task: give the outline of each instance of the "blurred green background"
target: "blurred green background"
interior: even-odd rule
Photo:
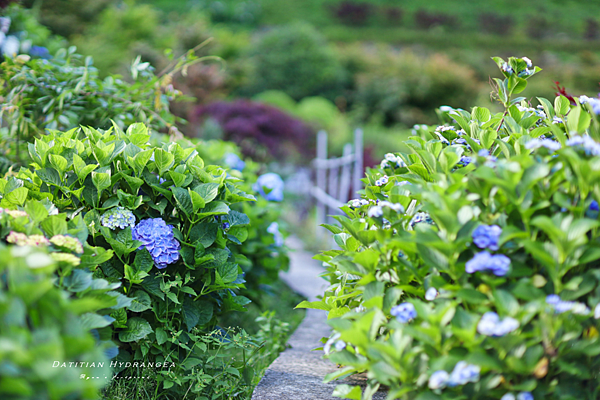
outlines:
[[[416,0],[124,0],[22,0],[30,13],[54,35],[64,38],[82,54],[92,56],[101,76],[120,74],[128,80],[130,64],[138,54],[159,71],[167,66],[172,55],[177,56],[209,39],[209,43],[198,50],[198,55],[216,55],[222,60],[199,64],[174,79],[173,86],[196,100],[173,105],[172,111],[190,122],[180,128],[186,135],[243,141],[252,129],[273,131],[284,143],[293,142],[301,130],[286,128],[290,121],[277,117],[256,102],[271,105],[302,123],[313,134],[320,129],[330,132],[330,151],[339,154],[344,143],[351,140],[352,129],[361,126],[365,132],[367,166],[372,165],[387,152],[396,150],[414,124],[434,124],[438,122],[435,109],[443,105],[468,109],[473,103],[497,108],[490,98],[490,77],[499,75],[491,56],[527,56],[545,70],[533,79],[524,95],[532,93],[552,98],[558,90],[556,81],[570,94],[597,96],[600,73],[600,1],[549,0],[539,1],[494,0],[484,1],[434,0],[426,3]],[[297,159],[305,159],[306,154],[299,150]]]

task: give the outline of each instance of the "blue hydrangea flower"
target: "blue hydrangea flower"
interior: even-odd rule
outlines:
[[[534,400],[534,399],[533,395],[529,392],[521,392],[517,395],[516,400]]]
[[[51,57],[49,50],[45,47],[41,46],[37,46],[33,45],[29,50],[29,55],[33,57],[45,59],[50,59]]]
[[[480,367],[475,365],[469,364],[464,361],[459,361],[455,366],[450,376],[446,386],[453,387],[466,384],[470,382],[476,382],[479,380],[480,372]]]
[[[146,248],[150,253],[157,268],[162,269],[180,259],[179,251],[181,247],[179,242],[174,237],[173,230],[173,226],[167,224],[160,218],[141,220],[132,230],[132,238],[143,243],[138,249]]]
[[[467,156],[462,156],[458,163],[457,164],[458,166],[462,166],[463,167],[468,165],[472,162],[472,158]]]
[[[599,205],[597,201],[593,199],[589,206],[589,210],[592,211],[596,211],[596,212],[600,211]]]
[[[497,313],[493,312],[486,312],[482,317],[479,322],[477,327],[477,331],[481,334],[488,336],[495,337],[501,337],[519,328],[519,322],[515,319],[511,317],[506,317],[501,321]]]
[[[587,315],[591,313],[591,310],[584,304],[579,302],[571,301],[566,301],[562,300],[559,296],[555,294],[551,294],[546,297],[546,303],[554,309],[557,314],[561,314],[570,311],[574,314],[581,315]]]
[[[536,138],[531,140],[525,144],[525,148],[530,150],[535,149],[533,150],[543,147],[547,149],[551,152],[554,152],[558,150],[562,147],[560,143],[556,141],[549,139],[542,139]]]
[[[397,320],[401,323],[408,323],[413,319],[417,317],[417,313],[413,304],[406,302],[395,306],[391,308],[390,313],[391,315],[396,317]]]
[[[284,242],[284,240],[283,236],[279,230],[279,226],[277,222],[272,222],[267,229],[267,232],[274,235],[275,246],[279,247],[283,246]]]
[[[280,202],[283,200],[284,196],[283,192],[284,188],[284,183],[282,179],[278,174],[274,173],[268,173],[260,176],[257,180],[253,188],[256,191],[268,201],[273,201]]]
[[[397,186],[411,185],[411,182],[407,181],[398,181],[394,184]]]
[[[224,161],[226,165],[232,169],[240,171],[243,171],[246,163],[237,155],[233,153],[229,153],[225,155]]]
[[[600,144],[593,140],[590,136],[586,135],[581,136],[577,135],[572,137],[566,141],[566,145],[571,147],[575,147],[579,149],[583,149],[586,155],[600,156]]]
[[[119,206],[106,211],[101,217],[101,224],[106,227],[112,230],[117,228],[124,229],[127,227],[134,227],[136,219],[133,213],[129,210],[123,207]]]
[[[478,156],[483,157],[488,157],[490,154],[489,150],[485,149],[480,149],[478,153]]]
[[[230,224],[229,222],[225,222],[222,224],[222,228],[225,230],[229,229],[230,228]]]
[[[472,232],[473,243],[478,247],[482,249],[486,249],[487,248],[494,251],[499,249],[498,243],[502,230],[498,225],[480,225]]]
[[[467,261],[465,268],[467,273],[473,273],[479,271],[490,271],[497,276],[503,276],[507,274],[511,263],[510,259],[504,255],[491,255],[488,251],[483,251],[476,254],[471,260]]]
[[[439,389],[443,389],[446,386],[450,376],[449,375],[446,371],[442,370],[438,370],[433,373],[429,378],[428,387],[433,390]]]
[[[426,292],[425,295],[425,299],[429,301],[432,301],[436,299],[438,295],[438,291],[434,287],[430,287]]]
[[[509,392],[502,396],[503,397],[499,400],[516,400],[515,395]]]

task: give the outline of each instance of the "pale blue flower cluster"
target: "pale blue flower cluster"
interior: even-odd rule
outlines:
[[[501,234],[503,230],[497,225],[480,225],[472,232],[473,243],[478,247],[482,249],[489,249],[495,251],[499,249],[498,241]]]
[[[336,333],[329,339],[328,340],[324,346],[323,350],[324,350],[325,354],[330,354],[332,346],[335,350],[339,351],[343,351],[346,347],[346,343],[344,341],[340,340],[341,335],[338,331],[338,333]]]
[[[600,156],[600,143],[593,140],[590,136],[586,135],[581,136],[577,135],[572,137],[566,141],[566,145],[571,147],[575,147],[584,150],[586,155]]]
[[[501,254],[493,255],[486,251],[483,251],[476,254],[471,260],[467,261],[465,269],[467,273],[474,273],[478,271],[490,271],[497,276],[504,276],[507,274],[511,264],[511,260],[506,256]]]
[[[546,297],[546,303],[552,307],[558,315],[559,314],[564,313],[570,311],[574,314],[581,315],[587,315],[591,313],[591,310],[584,304],[579,302],[562,300],[559,296],[555,294],[551,294]]]
[[[387,175],[384,175],[384,176],[377,180],[376,179],[375,185],[378,186],[383,186],[387,184],[389,180],[389,179]]]
[[[395,155],[392,153],[387,153],[382,161],[380,165],[381,168],[391,167],[395,168],[406,167],[406,163],[402,160],[400,156]]]
[[[119,206],[106,211],[101,217],[101,224],[106,227],[112,230],[117,228],[124,229],[127,227],[135,227],[136,219],[133,213],[129,210],[123,207]]]
[[[359,208],[366,205],[370,204],[371,203],[367,200],[363,199],[354,199],[349,201],[351,207],[355,208]]]
[[[272,201],[281,202],[284,196],[283,192],[284,188],[284,183],[282,179],[278,174],[274,173],[268,173],[260,176],[255,184],[252,188],[256,191],[267,200]]]
[[[587,96],[581,96],[580,95],[579,100],[582,105],[588,103],[589,103],[592,108],[592,110],[595,114],[599,115],[600,113],[600,99],[596,98],[591,98]]]
[[[511,317],[506,317],[501,321],[497,313],[493,312],[486,312],[480,320],[477,326],[477,330],[480,334],[493,337],[501,337],[519,328],[519,322],[515,319]]]
[[[274,236],[275,246],[279,247],[283,246],[284,242],[284,240],[283,236],[279,230],[279,224],[276,222],[272,222],[267,229],[267,232],[273,235]]]
[[[431,376],[428,383],[429,388],[433,390],[440,389],[447,387],[454,387],[466,384],[470,382],[476,382],[479,380],[481,368],[479,366],[470,364],[464,361],[460,361],[455,366],[452,373],[448,374],[448,372],[441,370],[434,372]]]
[[[234,153],[227,153],[224,158],[224,162],[229,168],[240,171],[243,171],[246,163],[236,154]]]
[[[504,395],[500,400],[534,400],[534,399],[533,395],[529,392],[519,392],[515,398],[515,395],[509,392]]]
[[[552,124],[562,124],[565,122],[562,119],[556,116],[554,116],[553,119]]]
[[[411,182],[407,181],[398,181],[394,184],[397,186],[411,185]]]
[[[431,218],[428,213],[424,212],[419,212],[415,214],[415,215],[411,220],[409,224],[411,228],[412,227],[417,224],[424,222],[430,224],[434,224],[434,222]]]
[[[143,243],[138,249],[146,248],[149,251],[156,266],[160,269],[166,268],[168,264],[176,262],[179,258],[180,243],[175,238],[173,232],[173,226],[167,224],[160,218],[142,220],[132,229],[132,238]]]
[[[531,140],[525,144],[525,148],[529,150],[534,150],[543,147],[547,149],[551,152],[554,152],[558,150],[562,147],[560,143],[556,141],[549,139],[542,139],[536,138]]]
[[[395,306],[391,308],[390,313],[393,316],[401,323],[407,323],[416,318],[417,317],[417,313],[413,304],[406,302]]]
[[[479,158],[480,157],[485,157],[486,159],[484,165],[494,168],[497,160],[497,157],[495,156],[490,155],[490,154],[489,150],[485,149],[480,149],[478,153]]]
[[[372,207],[368,210],[367,215],[372,218],[378,218],[383,216],[383,209],[381,206],[377,205]]]
[[[432,301],[436,299],[439,293],[438,292],[435,287],[431,287],[426,291],[425,295],[425,299],[429,301]]]

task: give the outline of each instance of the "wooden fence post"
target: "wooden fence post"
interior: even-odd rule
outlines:
[[[317,200],[316,219],[317,220],[316,233],[318,238],[322,237],[323,233],[323,228],[319,225],[325,223],[327,206],[322,202]],[[324,131],[319,131],[317,137],[317,160],[325,160],[327,159],[327,133]],[[324,165],[319,165],[317,161],[316,170],[316,181],[317,187],[325,192],[327,191],[326,182],[327,177],[326,174],[326,169]]]
[[[358,192],[362,189],[362,185],[361,180],[363,176],[363,132],[361,128],[356,128],[354,136],[354,152],[355,158],[353,179],[352,186],[353,195],[358,197]]]

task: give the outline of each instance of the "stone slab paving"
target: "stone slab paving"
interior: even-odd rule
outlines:
[[[340,381],[324,384],[323,379],[326,375],[336,370],[336,365],[322,358],[323,351],[310,351],[320,345],[320,339],[330,334],[330,328],[326,321],[326,312],[321,310],[307,310],[306,317],[291,337],[288,342],[291,347],[282,352],[269,368],[253,393],[252,400],[321,400],[338,399],[331,396],[336,385],[340,383],[346,383],[354,385],[364,383],[364,378],[354,377],[346,381]],[[281,274],[281,278],[294,290],[304,296],[310,301],[315,301],[317,295],[322,294],[327,285],[325,280],[317,276],[325,270],[318,261],[312,259],[312,255],[302,250],[302,242],[294,237],[289,237],[286,243],[292,250],[290,254],[290,271]],[[380,391],[373,398],[377,400],[385,400],[386,393]]]

